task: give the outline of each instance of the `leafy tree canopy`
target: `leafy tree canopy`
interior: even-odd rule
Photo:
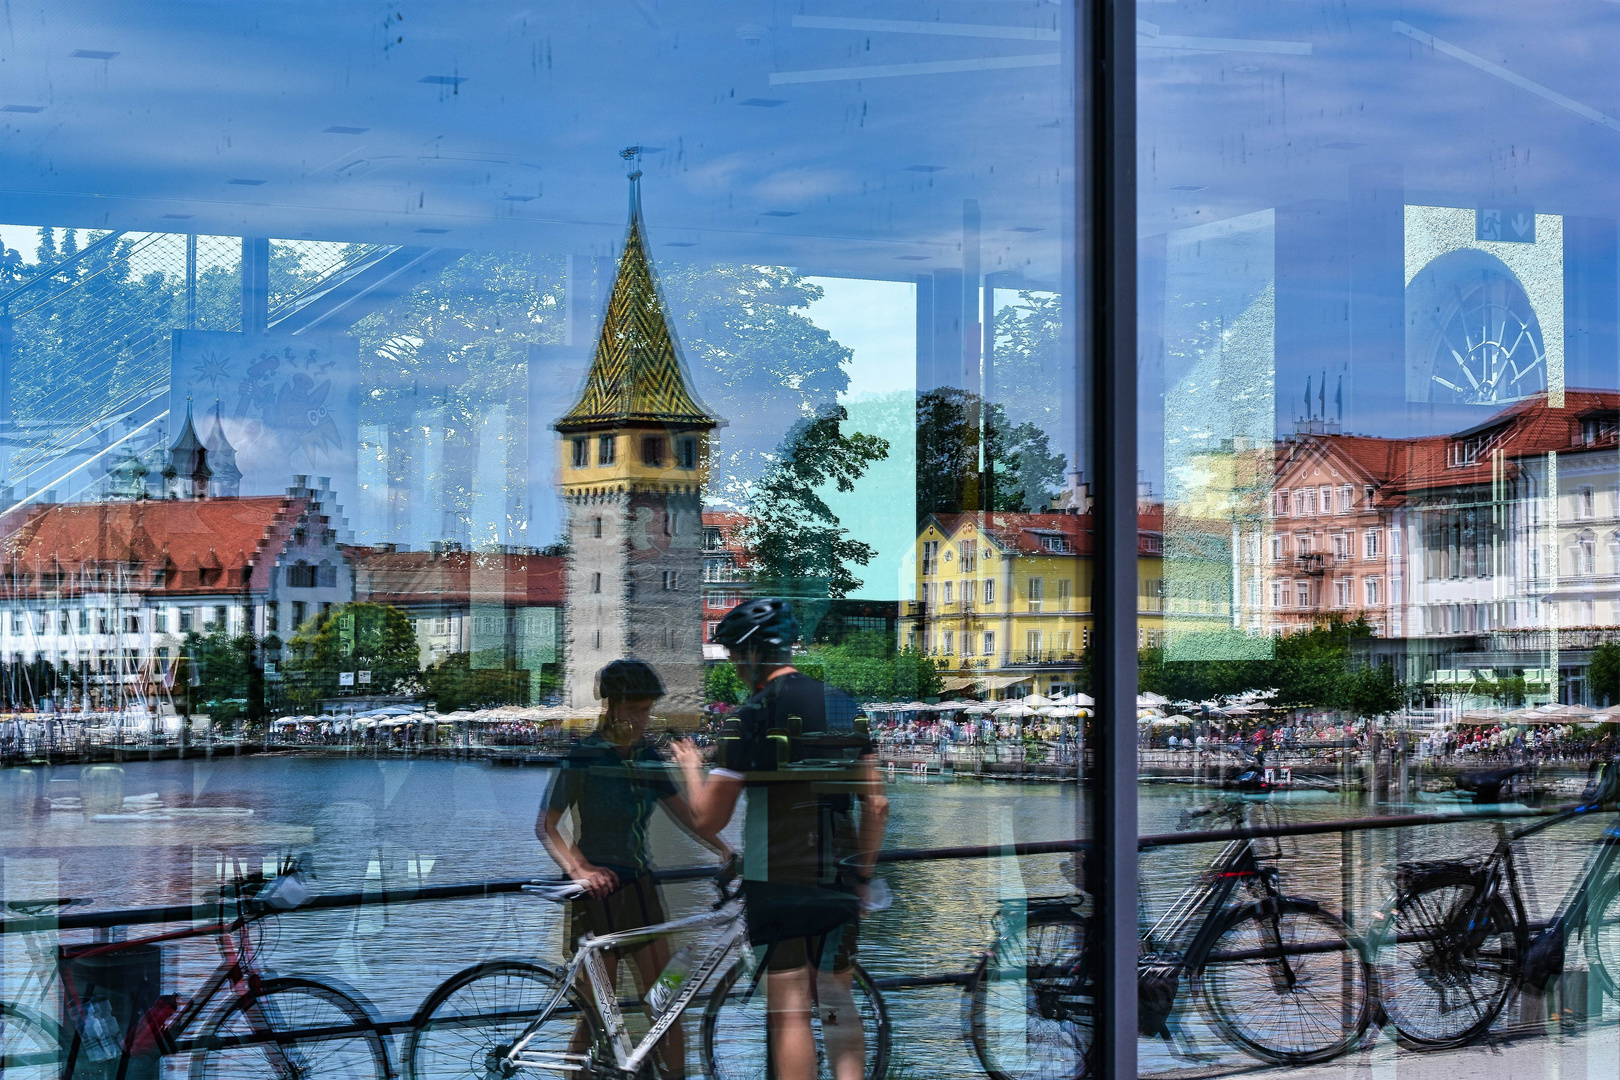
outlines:
[[[883,438],[841,430],[848,413],[840,406],[830,406],[794,425],[779,456],[750,492],[748,517],[736,537],[749,554],[749,573],[765,593],[800,598],[840,598],[862,585],[850,567],[869,563],[875,553],[869,544],[850,538],[816,489],[829,483],[841,491],[851,491],[870,463],[887,457],[889,445]]]
[[[1387,715],[1400,709],[1408,693],[1392,668],[1376,665],[1352,666],[1350,642],[1371,636],[1373,630],[1363,617],[1352,621],[1328,620],[1309,629],[1277,637],[1272,658],[1194,661],[1165,661],[1163,647],[1151,647],[1139,651],[1139,689],[1159,693],[1173,700],[1197,701],[1230,697],[1249,690],[1275,688],[1278,692],[1272,703],[1283,708],[1308,707],[1345,709],[1363,717]]]
[[[529,671],[512,667],[496,668],[471,668],[468,653],[456,653],[443,658],[430,667],[425,674],[427,692],[441,713],[467,708],[480,708],[498,705],[527,703],[530,684]]]
[[[209,714],[216,725],[229,726],[243,716],[256,720],[264,715],[263,680],[254,663],[255,639],[250,635],[231,635],[217,623],[207,634],[189,631],[182,646],[193,684],[190,688],[190,702],[195,711]]]
[[[304,623],[288,643],[289,658],[284,665],[292,698],[305,708],[338,693],[340,672],[368,670],[372,673],[369,689],[371,693],[396,693],[413,691],[419,683],[419,650],[412,621],[400,609],[381,604],[358,602],[336,606],[327,614]]]
[[[1064,458],[1052,453],[1046,433],[1032,422],[1011,423],[1003,405],[986,403],[976,394],[946,386],[920,395],[917,402],[917,501],[919,514],[960,512],[984,509],[1011,512],[1035,511],[1047,508],[1062,482]]]

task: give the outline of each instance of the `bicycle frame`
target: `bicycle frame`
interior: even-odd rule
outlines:
[[[556,995],[503,1055],[505,1061],[520,1067],[541,1068],[567,1073],[585,1071],[592,1063],[588,1055],[526,1050],[546,1021],[558,1010],[583,971],[589,983],[596,1008],[605,1025],[617,1068],[627,1075],[635,1075],[652,1054],[658,1042],[680,1018],[746,933],[739,902],[733,900],[714,911],[630,931],[601,936],[587,935],[581,939],[575,955],[567,967]],[[616,992],[601,957],[604,952],[685,931],[715,926],[727,927],[709,951],[692,970],[680,991],[658,1016],[640,1042],[632,1044]]]
[[[1620,817],[1602,833],[1596,854],[1590,858],[1583,872],[1547,924],[1546,931],[1555,931],[1566,935],[1570,930],[1583,931],[1589,924],[1592,893],[1609,879],[1609,872],[1620,855]],[[1522,898],[1513,844],[1551,827],[1582,816],[1591,811],[1582,807],[1520,829],[1500,840],[1493,862],[1505,867],[1510,896],[1515,915],[1521,925],[1529,925],[1528,913]]]
[[[1187,960],[1202,957],[1213,943],[1215,927],[1239,883],[1243,881],[1261,881],[1269,897],[1279,895],[1275,886],[1275,875],[1260,867],[1250,839],[1236,839],[1228,842],[1211,862],[1199,881],[1186,889],[1142,937],[1144,945],[1152,952],[1156,943],[1161,942],[1166,946],[1183,939],[1200,912],[1204,912],[1202,922],[1187,947],[1176,959],[1177,968],[1196,967]]]
[[[168,1055],[182,1051],[181,1038],[204,1014],[227,984],[234,987],[237,998],[245,998],[256,991],[261,981],[259,974],[249,963],[245,954],[239,953],[232,940],[233,936],[266,916],[266,913],[242,914],[230,920],[131,940],[98,943],[62,949],[63,960],[116,952],[137,945],[152,944],[218,933],[222,960],[197,991],[187,997],[183,1004],[155,1035],[159,1054]],[[72,1073],[80,1045],[80,1036],[76,1029],[67,1054],[65,1073]],[[63,984],[68,993],[70,1009],[80,1005],[79,988],[64,979]],[[271,1042],[268,1051],[278,1059],[277,1067],[286,1067],[286,1049]],[[249,1015],[253,1024],[268,1031],[270,1027],[262,1015]],[[206,1049],[200,1042],[183,1049]],[[135,1026],[144,1023],[145,1016],[134,1019]]]

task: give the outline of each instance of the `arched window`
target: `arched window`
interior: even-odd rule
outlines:
[[[1609,574],[1620,575],[1620,530],[1610,534],[1607,542],[1609,562]]]

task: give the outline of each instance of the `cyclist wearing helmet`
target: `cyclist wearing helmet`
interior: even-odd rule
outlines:
[[[728,825],[741,792],[748,790],[742,892],[750,941],[767,969],[766,988],[773,1062],[777,1080],[814,1080],[818,1067],[810,1011],[819,1004],[825,1052],[838,1080],[860,1080],[864,1072],[865,1042],[851,987],[858,918],[887,820],[888,805],[869,739],[855,728],[856,705],[846,693],[796,671],[789,659],[800,628],[788,601],[762,597],[739,605],[722,618],[710,640],[726,646],[737,672],[754,693],[724,726],[716,769],[704,780],[699,751],[686,741],[675,746],[699,831],[714,833]]]
[[[552,784],[536,824],[536,834],[554,860],[570,878],[585,889],[585,896],[571,903],[565,944],[570,954],[584,934],[604,935],[668,921],[659,889],[651,875],[646,840],[654,805],[660,803],[676,822],[707,845],[722,852],[724,846],[696,831],[692,811],[678,790],[667,763],[645,736],[653,704],[665,691],[653,668],[639,660],[618,660],[605,666],[597,677],[597,692],[607,705],[596,731],[573,747]],[[658,939],[627,949],[643,999],[670,959],[668,939]],[[679,1023],[660,1041],[661,1073],[667,1078],[684,1075],[684,1043]],[[558,829],[562,817],[573,811],[572,842]],[[604,956],[610,980],[616,978],[619,955],[610,952]],[[589,1033],[581,1023],[574,1050],[583,1050]]]

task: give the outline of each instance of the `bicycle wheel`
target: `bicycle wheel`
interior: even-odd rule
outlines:
[[[1611,998],[1620,997],[1620,881],[1611,879],[1598,890],[1591,901],[1586,937],[1586,947],[1593,970],[1604,992]]]
[[[546,967],[519,961],[492,961],[469,968],[447,980],[421,1005],[404,1047],[405,1076],[414,1080],[479,1080],[508,1074],[505,1068],[493,1056],[509,1048],[554,997],[563,983],[562,975]],[[527,1047],[535,1051],[552,1053],[583,1052],[586,1048],[607,1057],[601,1022],[593,1008],[585,1004],[576,989],[569,988],[565,999]],[[583,1024],[583,1038],[575,1040]]]
[[[191,1080],[249,1080],[257,1078],[324,1080],[388,1080],[392,1076],[386,1038],[377,1030],[371,1009],[344,991],[316,980],[299,978],[278,978],[264,981],[257,992],[231,1001],[208,1031],[209,1038],[226,1040],[228,1045],[192,1053]]]
[[[714,986],[702,1021],[702,1055],[706,1074],[714,1080],[752,1080],[771,1075],[768,1064],[766,993],[765,979],[753,986],[752,964],[740,959]],[[888,1068],[891,1032],[884,1002],[868,974],[857,964],[851,964],[850,987],[854,1008],[859,1017],[865,1063],[864,1076],[872,1080],[882,1080]],[[844,1026],[841,1010],[823,996],[811,1018],[820,1080],[831,1080],[834,1074],[828,1056],[827,1037],[850,1029]]]
[[[1219,931],[1210,952],[1198,962],[1193,979],[1225,1039],[1259,1059],[1276,1064],[1299,1065],[1327,1061],[1355,1047],[1371,1022],[1376,982],[1374,970],[1342,921],[1313,904],[1283,898],[1272,903],[1235,908]]]
[[[1516,984],[1524,943],[1523,936],[1505,902],[1498,896],[1486,911],[1479,911],[1476,897],[1483,878],[1461,870],[1427,875],[1396,897],[1391,916],[1391,930],[1380,960],[1380,980],[1383,1008],[1401,1041],[1415,1048],[1445,1048],[1466,1044],[1486,1032],[1505,1005]]]
[[[1086,920],[1068,911],[1030,912],[1023,933],[999,939],[975,969],[968,985],[968,1027],[975,1053],[988,1076],[995,1080],[1071,1080],[1088,1073],[1095,1021],[1094,992],[1085,969]]]
[[[0,1001],[0,1074],[8,1080],[54,1080],[59,1075],[62,1053],[59,1029],[54,1022],[23,1007]]]

